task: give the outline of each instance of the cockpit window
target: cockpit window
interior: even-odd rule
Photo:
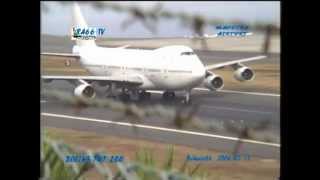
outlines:
[[[194,55],[196,53],[192,52],[182,52],[181,55]]]

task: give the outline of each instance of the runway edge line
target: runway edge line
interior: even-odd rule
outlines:
[[[65,115],[61,114],[57,114],[42,112],[41,115],[42,116],[56,117],[68,119],[75,119],[85,121],[99,122],[102,123],[113,124],[122,126],[135,127],[164,131],[169,132],[173,132],[178,133],[195,135],[209,137],[224,139],[235,141],[239,141],[240,140],[243,142],[255,144],[268,145],[266,146],[280,147],[280,144],[258,141],[246,139],[240,139],[235,137],[231,137],[219,135],[204,133],[191,131],[174,129],[167,128],[154,126],[138,124],[134,124],[122,122],[118,122],[107,120],[98,119],[92,118],[81,117]]]

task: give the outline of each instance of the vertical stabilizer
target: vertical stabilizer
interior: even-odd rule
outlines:
[[[81,12],[79,5],[76,3],[74,3],[73,12],[73,27],[76,27],[87,28],[88,26]],[[96,46],[95,41],[93,40],[82,40],[76,39],[76,44],[79,46]]]

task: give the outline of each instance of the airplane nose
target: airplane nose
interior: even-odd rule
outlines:
[[[204,78],[205,76],[206,70],[203,64],[199,58],[197,57],[198,58],[194,61],[198,63],[195,64],[194,73],[194,75],[199,78]]]
[[[194,69],[193,74],[194,77],[198,79],[203,79],[205,76],[206,71],[205,70],[204,66],[199,66],[199,67]]]

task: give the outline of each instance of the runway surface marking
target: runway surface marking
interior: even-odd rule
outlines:
[[[46,103],[48,101],[44,100],[39,101],[42,103]]]
[[[213,109],[227,110],[234,111],[238,111],[247,112],[254,113],[269,114],[274,114],[271,112],[261,111],[251,110],[236,108],[224,107],[216,106],[200,105],[200,107],[208,108]]]
[[[253,95],[268,96],[276,97],[280,97],[280,94],[265,93],[255,92],[247,92],[241,91],[225,90],[220,90],[216,92],[232,93],[244,94]],[[161,94],[163,93],[163,91],[151,90],[146,90],[149,92]],[[211,91],[205,88],[195,88],[192,90],[207,91]]]
[[[235,137],[231,137],[218,135],[205,133],[196,132],[192,131],[182,130],[173,129],[161,127],[146,125],[138,124],[134,124],[122,122],[117,122],[109,120],[105,120],[92,118],[82,117],[72,116],[60,114],[56,114],[43,112],[40,114],[43,116],[55,117],[69,119],[75,119],[83,121],[89,121],[102,123],[120,125],[120,126],[137,127],[147,129],[158,130],[168,132],[172,132],[184,134],[194,135],[208,137],[224,139],[235,141],[239,141],[240,139]],[[267,146],[280,147],[280,144],[258,141],[246,139],[241,139],[242,142],[265,145]]]
[[[267,93],[253,92],[246,92],[240,91],[226,90],[222,90],[218,92],[233,93],[246,94],[255,95],[268,96],[279,97],[282,95],[278,94]]]
[[[220,90],[216,92],[234,93],[245,94],[254,95],[267,96],[280,97],[280,94],[265,93],[255,92],[247,92],[241,91],[225,90]],[[209,91],[211,91],[205,88],[194,88],[194,90]]]

